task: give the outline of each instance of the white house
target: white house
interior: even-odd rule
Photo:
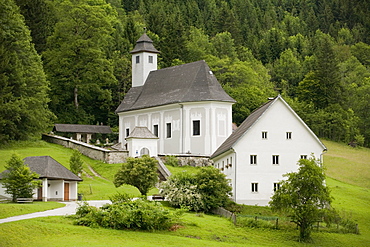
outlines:
[[[152,40],[144,33],[137,42],[135,48],[131,51],[132,57],[132,87],[126,95],[116,111],[119,117],[119,141],[123,147],[127,146],[127,139],[136,127],[145,127],[158,138],[156,150],[154,154],[151,148],[143,146],[136,150],[130,152],[136,154],[144,153],[143,148],[151,156],[157,156],[157,154],[186,154],[210,156],[232,132],[232,105],[235,101],[222,88],[205,61],[199,61],[163,69],[157,70],[157,55],[159,51],[154,48]]]
[[[290,172],[294,172],[298,170],[297,162],[303,158],[309,158],[312,154],[318,159],[322,159],[322,154],[327,150],[324,145],[304,122],[284,100],[280,95],[279,95],[256,110],[248,116],[245,120],[211,156],[214,162],[215,167],[220,169],[231,181],[231,185],[233,189],[233,200],[238,203],[250,205],[267,205],[274,190],[279,189],[279,183],[283,178],[283,174]]]
[[[55,160],[49,156],[31,156],[25,158],[24,162],[30,169],[32,171],[38,174],[39,178],[42,182],[42,186],[34,191],[34,199],[36,200],[49,201],[47,200],[56,201],[73,201],[78,199],[77,194],[78,182],[83,180],[77,176],[69,170]],[[2,188],[1,181],[2,175],[8,171],[4,171],[4,172],[0,174],[0,195],[11,198],[11,195],[6,194],[4,188]]]

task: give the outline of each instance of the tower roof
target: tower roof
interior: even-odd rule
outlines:
[[[130,53],[132,54],[142,52],[161,53],[154,47],[153,42],[148,36],[145,32],[136,42],[136,44],[134,48]]]

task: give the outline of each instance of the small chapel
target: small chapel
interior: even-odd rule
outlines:
[[[137,40],[136,45],[132,51],[132,86],[116,110],[119,117],[119,141],[124,149],[129,150],[129,156],[135,157],[147,154],[151,156],[164,155],[176,155],[187,154],[195,156],[204,156],[209,157],[226,139],[232,133],[232,105],[236,102],[223,89],[204,60],[162,69],[157,69],[157,56],[159,52],[153,45],[153,41],[145,33]]]

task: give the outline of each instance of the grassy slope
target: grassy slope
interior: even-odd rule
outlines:
[[[15,203],[0,203],[0,219],[18,215],[26,214],[53,209],[66,206],[64,204],[56,202],[34,202],[30,204],[28,203],[21,204]]]
[[[51,243],[56,246],[167,246],[302,246],[366,246],[370,241],[370,217],[368,207],[370,203],[370,198],[367,184],[369,179],[367,172],[369,165],[366,161],[370,154],[369,149],[353,149],[341,144],[324,141],[330,151],[325,155],[325,163],[328,169],[327,174],[331,177],[326,181],[332,189],[332,194],[335,198],[334,207],[340,211],[345,210],[346,215],[351,215],[353,219],[359,223],[361,235],[328,233],[320,232],[312,234],[315,242],[311,244],[302,244],[295,241],[298,233],[263,229],[248,229],[236,228],[228,220],[214,216],[205,215],[204,217],[198,217],[194,214],[187,213],[184,217],[184,227],[174,232],[167,231],[150,233],[134,231],[119,231],[103,229],[94,229],[72,225],[70,220],[60,217],[43,218],[3,224],[0,225],[0,237],[3,246],[34,246],[47,245]],[[70,151],[55,145],[42,143],[40,148],[32,147],[15,149],[21,156],[34,155],[50,155],[68,167]],[[102,198],[107,199],[107,194],[116,189],[109,182],[95,177],[94,179],[86,178],[82,184],[81,189],[89,193],[89,184],[91,184],[93,192],[91,198]],[[83,158],[103,176],[111,179],[120,165],[109,165]],[[5,156],[10,157],[9,150],[0,150],[0,171]],[[349,164],[356,164],[357,173],[352,171]],[[169,168],[175,173],[183,168]],[[135,188],[121,189],[127,192]],[[37,237],[43,234],[43,238]]]

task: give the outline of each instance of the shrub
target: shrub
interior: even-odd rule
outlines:
[[[225,176],[216,169],[212,167],[201,167],[199,172],[194,174],[186,172],[175,174],[169,177],[168,181],[163,183],[161,187],[162,193],[170,203],[172,206],[179,207],[183,207],[195,211],[204,211],[209,212],[211,209],[226,205],[229,199],[229,195],[231,195],[231,188],[228,184],[228,181]]]
[[[123,202],[116,202],[98,209],[94,207],[89,206],[85,203],[78,208],[75,216],[73,216],[75,224],[93,227],[98,226],[120,230],[125,229],[156,230],[168,229],[174,224],[178,223],[180,217],[184,211],[180,210],[173,211],[166,209],[158,202],[152,202],[142,199],[138,199],[133,201],[131,200]]]
[[[167,165],[175,167],[178,167],[179,165],[179,159],[178,161],[177,157],[173,156],[167,156],[166,155],[164,164],[167,166]]]

